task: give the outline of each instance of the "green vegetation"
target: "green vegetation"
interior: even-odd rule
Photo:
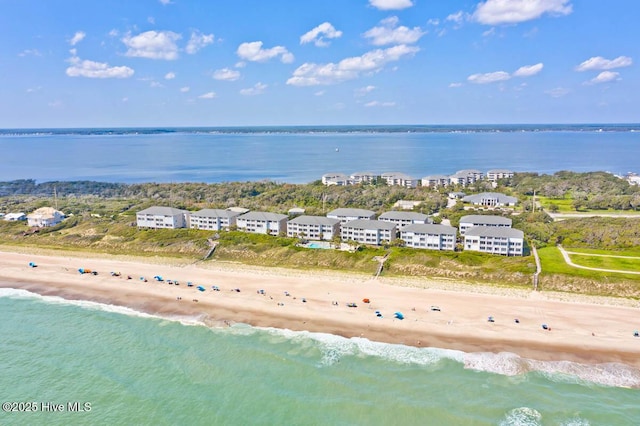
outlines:
[[[640,258],[618,257],[612,257],[600,255],[601,256],[596,256],[585,254],[570,254],[571,259],[575,264],[587,267],[613,270],[626,271],[640,272]]]
[[[532,256],[511,258],[471,252],[443,252],[405,248],[398,244],[381,248],[359,247],[356,251],[312,250],[298,247],[296,239],[232,232],[212,232],[186,229],[176,230],[139,230],[135,224],[135,213],[154,204],[193,210],[242,206],[250,209],[285,213],[292,207],[302,207],[310,215],[322,215],[337,207],[367,208],[379,214],[390,209],[399,199],[418,200],[423,203],[414,210],[428,214],[436,212],[456,226],[461,216],[469,214],[500,214],[512,219],[514,228],[523,230],[529,244],[538,247],[543,267],[539,288],[598,294],[640,297],[640,275],[603,273],[568,266],[554,245],[561,242],[567,250],[586,253],[640,256],[640,236],[638,219],[618,218],[579,218],[553,222],[547,211],[570,212],[594,208],[619,208],[618,212],[630,212],[639,208],[640,189],[606,173],[583,173],[561,172],[553,175],[517,174],[513,179],[501,181],[496,191],[519,197],[521,204],[517,210],[465,210],[461,203],[445,209],[447,189],[435,190],[427,188],[405,189],[381,184],[327,187],[318,181],[303,185],[281,184],[270,182],[242,182],[219,184],[189,183],[165,184],[106,184],[94,182],[54,182],[38,184],[30,180],[0,182],[0,212],[29,212],[43,206],[53,206],[71,216],[56,227],[36,231],[28,229],[24,223],[0,221],[0,241],[6,245],[89,252],[171,257],[200,261],[210,247],[208,240],[213,238],[219,241],[213,260],[314,270],[321,269],[345,270],[373,275],[378,267],[377,257],[387,256],[382,273],[387,276],[428,276],[513,286],[530,287],[535,266]],[[640,260],[571,255],[577,264],[610,269],[639,270]],[[463,190],[470,193],[493,189],[483,182]],[[541,208],[533,211],[531,201],[534,188]],[[608,202],[596,205],[603,195]]]

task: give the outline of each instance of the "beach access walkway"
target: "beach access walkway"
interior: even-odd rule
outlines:
[[[591,254],[574,252],[569,252],[564,249],[561,245],[557,245],[557,247],[560,251],[566,263],[570,266],[582,269],[605,272],[640,275],[640,271],[636,271],[618,270],[599,268],[591,267],[584,266],[576,264],[570,259],[570,254],[579,255],[595,256],[606,257],[623,258],[638,259],[638,257],[623,256],[613,255]]]

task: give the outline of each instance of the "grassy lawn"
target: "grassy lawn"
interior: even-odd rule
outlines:
[[[540,196],[536,196],[536,200],[547,212],[551,211],[550,205],[555,204],[558,208],[558,213],[574,213],[576,212],[572,205],[573,201],[571,198],[565,198],[559,199]]]
[[[626,274],[614,274],[607,272],[594,271],[577,268],[567,265],[559,250],[555,247],[546,247],[538,250],[539,255],[542,267],[543,274],[560,274],[597,280],[610,280],[613,276],[625,279],[636,281],[640,281],[640,275]],[[572,255],[571,259],[577,264],[590,267],[596,267],[608,269],[639,270],[628,267],[622,267],[620,263],[611,263],[616,267],[610,266],[597,266],[578,259],[584,257],[590,259],[616,259],[614,258],[604,258],[589,256]],[[636,269],[640,266],[640,262],[636,265]],[[569,252],[573,249],[566,248]],[[621,261],[626,259],[617,259]]]
[[[567,249],[567,251],[572,252],[587,254],[597,254],[604,255],[621,256],[636,257],[640,257],[640,246],[635,250],[631,250],[617,251],[596,249],[576,248]]]
[[[575,264],[588,267],[618,270],[640,272],[640,259],[612,257],[592,256],[587,254],[583,255],[579,255],[571,254],[570,257]]]

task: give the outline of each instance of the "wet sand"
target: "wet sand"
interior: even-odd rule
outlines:
[[[513,352],[523,357],[540,360],[565,360],[586,363],[619,362],[640,368],[640,338],[632,336],[634,331],[640,329],[640,302],[631,300],[592,298],[573,295],[504,289],[428,279],[381,279],[354,274],[251,267],[214,261],[183,265],[174,260],[74,254],[38,255],[1,251],[0,256],[0,287],[20,288],[41,294],[129,307],[139,311],[168,317],[195,318],[213,326],[224,326],[236,323],[245,323],[255,326],[328,333],[349,337],[363,337],[373,341],[460,350],[467,352]],[[78,267],[97,271],[99,275],[79,274]],[[394,318],[394,312],[402,312],[404,320]],[[162,275],[164,282],[154,281],[154,275]],[[29,262],[36,262],[37,268],[28,267]],[[178,281],[180,285],[168,284],[168,280]],[[196,289],[199,284],[205,288],[204,293]],[[111,276],[111,271],[121,273],[119,277]],[[432,305],[439,307],[440,311],[431,310]],[[381,312],[382,318],[375,315],[376,309]],[[544,330],[541,324],[546,324],[551,330]],[[211,290],[213,285],[219,287],[220,291]],[[486,321],[491,315],[495,322]],[[354,302],[358,307],[347,307]]]

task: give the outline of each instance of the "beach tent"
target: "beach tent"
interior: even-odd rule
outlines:
[[[402,320],[404,319],[404,315],[400,312],[395,312],[394,315],[395,318]]]
[[[202,292],[206,291],[204,290],[206,289],[202,286],[197,286],[197,289]]]

